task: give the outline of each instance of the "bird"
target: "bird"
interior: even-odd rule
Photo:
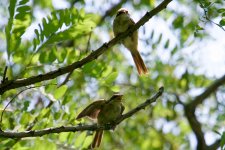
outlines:
[[[129,50],[131,54],[137,69],[139,75],[146,74],[148,73],[148,70],[138,50],[138,31],[136,30],[130,35],[124,39],[122,40],[122,44]],[[115,36],[116,36],[121,33],[126,31],[128,28],[132,27],[135,23],[128,12],[128,10],[124,8],[122,8],[117,11],[117,14],[113,22],[113,31]]]
[[[94,120],[97,119],[97,124],[100,125],[104,125],[112,123],[114,123],[115,120],[122,115],[123,112],[125,107],[124,106],[122,103],[122,99],[123,95],[121,94],[115,94],[108,100],[98,100],[90,104],[79,113],[76,119],[78,120],[79,119],[85,117],[89,117],[89,118]],[[95,148],[100,146],[104,130],[97,130],[94,137],[92,142],[90,146],[90,148]]]

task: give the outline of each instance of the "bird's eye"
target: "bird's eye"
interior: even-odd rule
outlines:
[[[118,16],[124,12],[119,11],[116,16]]]

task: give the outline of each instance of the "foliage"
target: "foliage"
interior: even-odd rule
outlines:
[[[207,30],[207,25],[215,18],[219,18],[219,22],[216,22],[222,29],[225,25],[225,9],[221,7],[224,2],[219,0],[213,4],[206,1],[196,1],[192,3],[183,1],[172,2],[188,10],[188,14],[184,11],[177,11],[173,6],[157,14],[156,21],[162,21],[167,28],[167,32],[159,31],[155,26],[152,30],[147,29],[149,24],[139,29],[140,41],[140,47],[144,48],[142,55],[150,71],[147,76],[138,76],[128,51],[118,45],[106,52],[97,59],[74,71],[65,85],[58,87],[65,79],[66,75],[59,76],[52,80],[34,84],[37,88],[26,90],[14,99],[4,113],[1,126],[2,130],[22,131],[29,130],[39,130],[52,127],[75,125],[79,125],[79,121],[75,120],[78,113],[89,103],[98,98],[108,98],[117,91],[124,94],[125,111],[130,110],[152,95],[159,87],[164,86],[166,91],[163,97],[155,105],[144,110],[120,124],[114,132],[106,132],[101,147],[106,149],[191,149],[191,136],[192,130],[185,118],[183,107],[177,98],[184,103],[191,102],[195,96],[203,91],[214,79],[208,77],[204,74],[198,74],[195,70],[202,67],[196,65],[192,58],[185,57],[186,48],[194,45],[210,36]],[[112,38],[111,17],[106,18],[104,24],[97,25],[108,5],[105,1],[101,6],[97,6],[97,1],[92,1],[94,6],[87,2],[83,1],[75,3],[71,0],[72,7],[58,10],[51,4],[46,1],[12,0],[5,1],[8,6],[8,22],[0,24],[5,30],[0,31],[0,38],[6,45],[0,47],[0,64],[3,68],[0,68],[0,75],[3,77],[4,66],[8,65],[7,77],[14,80],[39,75],[68,65],[85,57],[105,42]],[[92,132],[82,132],[80,133],[69,133],[51,134],[41,137],[35,138],[15,139],[1,138],[1,149],[61,149],[72,148],[81,149],[86,148],[92,141]],[[221,132],[224,121],[221,117],[224,113],[223,91],[223,87],[215,91],[215,95],[209,97],[198,110],[198,117],[207,118],[201,122],[205,133],[214,131]],[[126,2],[129,7],[134,9],[141,18],[142,8],[147,11],[158,3],[157,1],[146,1]],[[9,90],[0,97],[0,105],[1,109],[18,93],[27,87]],[[219,135],[212,133],[216,138],[222,138],[220,147],[224,147],[224,132]],[[47,11],[41,21],[38,15],[39,8]],[[0,5],[0,10],[4,11],[6,6]],[[215,121],[209,124],[206,119]],[[204,114],[204,110],[208,111],[210,115]],[[102,13],[98,7],[104,8]],[[91,13],[90,8],[96,8]],[[82,123],[87,123],[87,120],[82,120]],[[168,36],[168,32],[173,36]]]

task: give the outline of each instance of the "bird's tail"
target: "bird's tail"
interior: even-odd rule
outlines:
[[[92,149],[93,148],[99,147],[102,139],[103,133],[105,131],[101,130],[97,130],[99,131],[96,131],[93,141],[91,145]]]
[[[140,54],[137,50],[133,51],[131,53],[137,69],[139,74],[140,75],[149,73],[148,72],[148,70]]]

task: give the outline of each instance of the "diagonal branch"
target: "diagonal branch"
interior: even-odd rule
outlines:
[[[223,76],[215,81],[208,87],[206,89],[204,92],[194,98],[195,99],[188,104],[189,106],[190,104],[192,108],[196,108],[197,106],[198,105],[202,103],[207,97],[217,90],[217,88],[223,85],[224,83],[225,85],[225,75],[223,75]]]
[[[216,150],[220,147],[221,141],[221,139],[216,140],[213,144],[212,144],[208,146],[207,150]]]
[[[0,85],[0,95],[1,95],[5,92],[11,89],[13,89],[25,86],[44,81],[48,80],[53,79],[59,76],[70,72],[74,70],[75,69],[80,68],[84,65],[96,59],[106,51],[108,50],[120,41],[125,38],[133,32],[139,28],[143,25],[151,18],[162,10],[166,8],[166,6],[173,0],[165,0],[160,4],[157,7],[151,11],[146,13],[135,25],[123,33],[122,33],[108,42],[104,44],[96,50],[86,57],[80,60],[69,65],[47,73],[38,75],[23,79],[14,80],[10,80],[5,83],[1,84]]]
[[[120,123],[126,119],[130,117],[142,109],[143,109],[154,102],[163,94],[164,89],[162,86],[157,93],[154,96],[149,99],[148,99],[143,103],[139,105],[135,108],[123,115],[115,121],[115,124],[101,126],[95,125],[97,124],[91,125],[87,125],[69,126],[64,126],[53,128],[49,128],[41,130],[35,130],[20,132],[9,132],[1,131],[0,129],[0,137],[3,138],[17,138],[34,137],[43,136],[43,135],[56,133],[67,132],[72,132],[83,131],[88,130],[93,131],[101,129],[105,130],[109,130],[113,128],[114,128],[114,126]]]

